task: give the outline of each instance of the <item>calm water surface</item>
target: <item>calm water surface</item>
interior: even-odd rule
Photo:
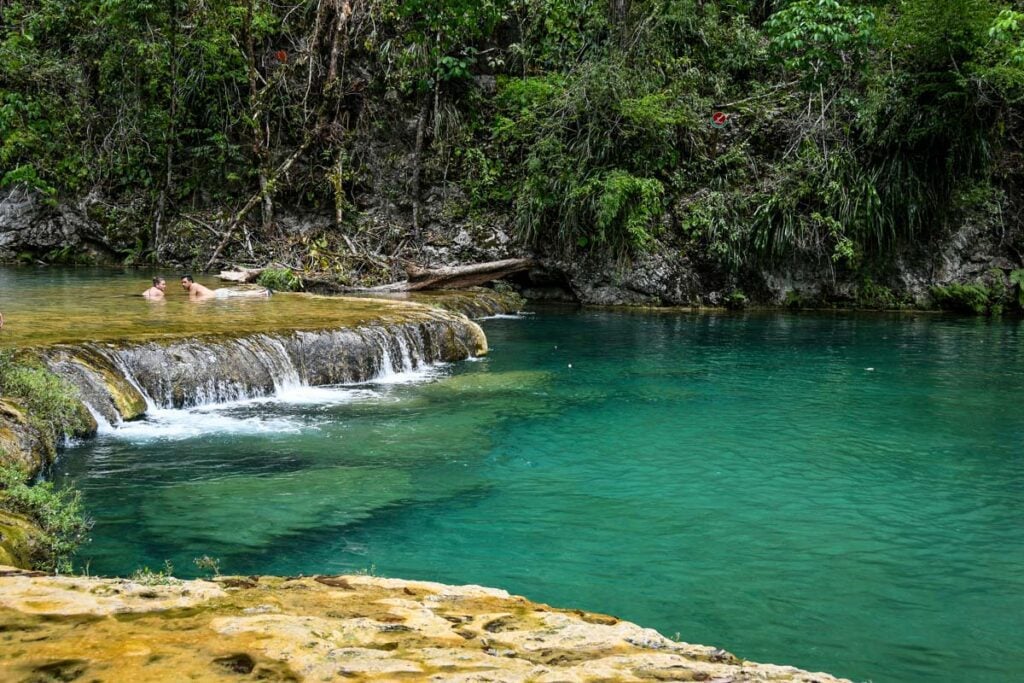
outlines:
[[[615,614],[687,640],[724,647],[742,656],[872,681],[1018,681],[1024,679],[1024,331],[1020,323],[905,316],[709,315],[542,311],[530,316],[483,322],[493,350],[489,358],[357,387],[291,390],[276,399],[182,412],[165,411],[65,452],[55,475],[82,488],[97,525],[84,557],[93,573],[122,574],[171,560],[178,575],[195,575],[194,557],[217,556],[223,572],[283,574],[371,570],[384,575],[496,586],[552,604]]]
[[[85,340],[153,339],[194,334],[216,334],[341,327],[381,320],[404,318],[409,314],[400,302],[382,304],[355,298],[321,297],[304,294],[277,293],[271,298],[237,298],[190,301],[176,274],[166,272],[167,287],[165,300],[149,301],[140,296],[150,285],[153,272],[144,270],[126,270],[122,272],[98,268],[0,267],[0,312],[4,315],[6,324],[0,332],[0,349]],[[195,280],[215,289],[226,285],[207,275]]]

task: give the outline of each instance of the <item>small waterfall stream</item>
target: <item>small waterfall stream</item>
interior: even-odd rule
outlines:
[[[42,352],[49,367],[78,387],[82,399],[102,430],[115,429],[123,422],[160,410],[189,408],[273,396],[298,387],[361,383],[419,369],[428,364],[461,360],[487,353],[486,339],[478,326],[463,316],[440,312],[430,317],[410,322],[342,329],[253,334],[236,337],[194,338],[123,344],[97,343],[53,347]]]

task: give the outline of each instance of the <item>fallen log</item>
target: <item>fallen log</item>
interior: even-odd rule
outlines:
[[[536,263],[531,259],[507,259],[465,266],[457,266],[434,269],[425,269],[410,263],[405,266],[408,280],[374,287],[368,291],[394,292],[445,289],[462,289],[481,285],[533,267]]]
[[[234,270],[221,271],[218,277],[221,281],[243,283],[250,283],[255,282],[264,270],[264,268],[238,268]]]

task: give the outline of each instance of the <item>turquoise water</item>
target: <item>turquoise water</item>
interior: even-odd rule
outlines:
[[[610,613],[688,640],[727,648],[741,656],[874,681],[1018,681],[1024,679],[1024,327],[1019,323],[919,316],[650,314],[546,310],[518,319],[485,320],[492,356],[382,383],[335,389],[294,389],[278,399],[187,412],[166,411],[64,452],[56,476],[80,485],[97,523],[84,557],[94,574],[119,573],[172,561],[177,575],[196,575],[193,557],[219,557],[222,572],[284,574],[370,570],[383,575],[498,586],[540,601]]]

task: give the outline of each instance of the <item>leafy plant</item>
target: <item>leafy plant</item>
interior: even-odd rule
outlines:
[[[909,302],[902,300],[887,286],[877,283],[871,277],[864,277],[856,290],[856,302],[859,307],[884,310],[889,310],[905,307]]]
[[[1011,272],[1009,277],[1010,283],[1017,286],[1017,297],[1016,301],[1019,308],[1024,310],[1024,269],[1019,269]]]
[[[993,308],[998,305],[989,288],[979,284],[967,284],[954,283],[944,286],[936,286],[931,289],[932,296],[940,308],[957,312],[978,315],[989,315],[999,312]]]
[[[204,554],[202,557],[195,558],[194,561],[195,566],[201,571],[207,571],[214,577],[220,577],[220,560]]]
[[[874,13],[868,8],[841,3],[836,0],[796,0],[772,15],[764,26],[771,39],[772,52],[784,65],[786,69],[799,77],[805,88],[815,91],[840,75],[847,74],[863,65],[865,53],[874,38]]]
[[[164,567],[158,570],[153,570],[147,566],[140,567],[134,571],[130,577],[132,581],[148,586],[175,585],[182,582],[173,576],[174,568],[170,560],[165,560]]]
[[[740,290],[732,290],[725,296],[724,301],[725,307],[731,310],[740,310],[746,307],[748,300],[747,296]]]
[[[260,274],[257,280],[258,284],[273,290],[289,292],[302,290],[304,286],[303,280],[294,271],[289,268],[266,268]]]
[[[12,399],[24,407],[30,423],[45,438],[48,448],[52,451],[65,436],[87,434],[93,426],[91,417],[79,399],[78,389],[44,367],[37,361],[27,356],[17,356],[13,351],[0,351],[0,394]]]
[[[49,572],[66,573],[72,571],[72,560],[80,545],[86,541],[92,522],[85,514],[82,504],[80,492],[70,488],[56,488],[52,482],[42,482],[32,486],[26,483],[26,474],[14,465],[0,465],[0,508],[25,516],[37,524],[43,533],[40,541],[30,549],[33,566]]]

